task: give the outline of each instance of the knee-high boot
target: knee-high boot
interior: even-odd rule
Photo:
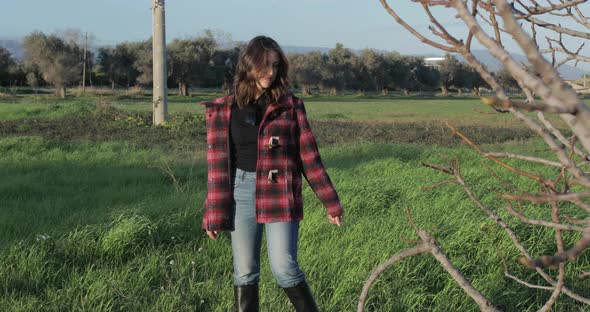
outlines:
[[[235,312],[259,312],[259,303],[258,284],[252,284],[250,285],[234,286]]]
[[[312,293],[310,288],[305,280],[292,287],[283,288],[297,312],[319,312],[319,309],[315,301]]]

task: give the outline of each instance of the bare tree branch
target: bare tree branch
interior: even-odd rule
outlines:
[[[442,171],[455,176],[458,184],[459,184],[475,205],[504,230],[512,241],[515,247],[524,255],[523,260],[518,260],[522,263],[525,261],[534,262],[533,258],[530,254],[524,247],[514,232],[502,218],[484,205],[473,193],[469,187],[465,182],[459,170],[455,169],[448,170],[448,168],[432,164],[424,164],[433,169],[441,168],[446,170]],[[564,286],[562,290],[564,293],[573,299],[586,304],[590,304],[590,299],[583,297]],[[555,280],[548,275],[542,268],[541,266],[534,266],[535,270],[548,282],[552,285],[556,285]]]
[[[547,87],[536,86],[532,85],[527,77],[522,77],[523,84],[544,98],[549,105],[562,106],[570,109],[577,114],[564,114],[560,115],[568,124],[575,134],[579,136],[582,144],[587,150],[590,150],[590,111],[586,105],[580,100],[575,92],[561,80],[556,70],[548,63],[544,59],[533,44],[528,36],[518,25],[514,17],[511,13],[510,7],[505,0],[496,0],[495,2],[504,21],[505,28],[509,31],[525,53],[528,59],[531,63],[538,71]],[[517,70],[511,72],[517,76],[522,74]]]
[[[565,263],[559,263],[559,269],[558,282],[551,296],[541,309],[538,311],[548,311],[551,307],[556,301],[560,294],[563,288],[565,280]],[[559,253],[564,252],[564,246],[562,237],[560,229],[555,229],[555,236],[557,248]],[[551,203],[552,207],[552,219],[557,225],[560,221],[558,215],[559,208],[556,201]]]
[[[558,253],[553,256],[543,256],[537,259],[529,259],[523,258],[519,259],[520,262],[530,267],[554,267],[564,262],[573,260],[583,251],[590,246],[590,226],[587,226],[583,236],[572,248],[563,252]],[[590,225],[590,218],[588,222]]]
[[[557,230],[569,230],[573,231],[584,232],[586,228],[571,225],[556,223],[543,220],[530,219],[526,217],[520,213],[516,212],[510,204],[504,207],[510,214],[525,223],[533,225],[539,225],[556,229]]]
[[[533,14],[527,14],[512,7],[513,11],[518,15],[514,18],[521,19],[525,19],[530,22],[542,27],[552,30],[558,33],[561,33],[576,37],[582,38],[587,40],[590,39],[590,33],[575,30],[568,28],[563,27],[535,18],[531,16]],[[510,13],[512,17],[512,12],[510,12]],[[500,2],[499,0],[495,2]],[[497,5],[500,6],[501,4]]]
[[[357,308],[358,312],[364,311],[365,302],[370,288],[380,274],[390,266],[403,259],[421,253],[430,252],[442,266],[453,278],[459,285],[478,305],[482,311],[499,311],[492,303],[475,288],[471,284],[459,271],[452,263],[442,249],[436,245],[434,238],[425,231],[418,229],[413,221],[408,209],[406,209],[410,222],[420,238],[422,242],[420,245],[413,247],[395,255],[375,269],[369,278],[365,283],[363,287]]]
[[[523,285],[529,288],[535,289],[539,289],[551,291],[555,289],[555,287],[547,286],[534,285],[520,279],[510,274],[506,271],[505,274],[505,276],[517,282],[518,283]]]
[[[556,162],[547,160],[543,158],[528,156],[515,154],[511,153],[489,152],[483,154],[484,157],[505,158],[503,157],[511,158],[533,162],[551,166],[560,167],[564,166],[560,163]]]
[[[543,194],[545,195],[537,194],[521,195],[503,194],[501,198],[508,200],[523,200],[528,201],[532,203],[548,203],[554,201],[570,201],[579,200],[590,196],[590,192],[585,193],[581,193],[559,194]]]
[[[549,113],[566,114],[576,114],[575,108],[570,108],[558,107],[536,103],[532,104],[527,102],[510,100],[511,99],[501,99],[495,96],[490,96],[488,97],[482,97],[482,101],[487,105],[491,105],[495,107],[505,108],[503,109],[511,108],[522,109],[528,111],[541,111]]]
[[[553,135],[565,146],[568,146],[568,141],[563,135],[550,121],[546,119],[544,113],[539,111],[537,114],[538,119],[542,122],[546,129],[548,129],[551,133]],[[585,161],[590,161],[590,158],[588,154],[582,151],[576,147],[572,146],[573,152],[582,157]]]
[[[542,14],[560,10],[572,7],[575,7],[580,4],[588,1],[586,0],[573,0],[561,3],[556,5],[551,3],[550,5],[545,7],[536,5],[537,6],[532,6],[528,7],[521,2],[523,1],[517,0],[516,2],[520,4],[527,10],[528,14],[527,14],[521,18],[525,18],[530,16]]]
[[[590,175],[580,168],[590,163],[590,110],[575,91],[561,78],[556,68],[570,62],[590,62],[590,58],[582,54],[583,43],[571,50],[562,38],[567,35],[590,40],[590,33],[544,21],[546,16],[554,16],[577,23],[577,25],[590,29],[590,19],[583,14],[580,6],[588,0],[564,0],[539,2],[535,0],[515,0],[509,4],[506,0],[411,0],[419,3],[425,11],[434,40],[425,37],[400,18],[385,0],[380,0],[381,4],[398,23],[423,42],[447,52],[460,53],[471,66],[493,89],[496,95],[482,98],[482,102],[488,104],[497,112],[509,112],[544,140],[551,152],[557,157],[557,161],[535,156],[528,156],[509,153],[486,152],[454,127],[449,125],[452,131],[482,156],[512,173],[531,179],[538,183],[538,190],[534,192],[521,190],[510,181],[499,176],[483,161],[487,170],[496,180],[512,190],[513,194],[504,194],[492,189],[501,198],[518,203],[519,212],[510,205],[505,209],[520,222],[530,225],[543,227],[555,231],[556,254],[534,258],[507,223],[480,201],[462,177],[458,161],[448,161],[449,166],[422,164],[455,177],[421,189],[429,189],[451,183],[457,183],[476,206],[505,231],[522,256],[519,262],[533,268],[550,286],[535,285],[510,274],[506,262],[502,256],[506,276],[527,287],[551,291],[551,295],[539,311],[548,311],[553,307],[562,293],[584,304],[590,304],[590,300],[566,288],[566,263],[576,258],[590,246],[590,217],[580,220],[560,213],[560,203],[571,203],[590,215],[590,204],[586,203],[590,193]],[[471,46],[474,38],[487,48],[492,55],[502,63],[527,96],[526,101],[509,98],[501,85],[471,52]],[[436,17],[430,9],[433,5],[456,10],[458,18],[469,28],[463,40],[451,34],[445,27],[444,20]],[[505,162],[499,158],[511,158],[559,168],[547,177]],[[514,40],[527,57],[527,62],[516,61],[504,47],[502,37],[505,33]],[[576,231],[582,233],[582,238],[567,250],[563,243],[562,231]],[[551,206],[551,220],[533,219],[528,209],[541,209]],[[556,114],[564,121],[568,129],[558,128],[544,116],[548,113]],[[554,36],[545,36],[548,47],[541,49],[537,38],[539,29],[553,32]],[[412,225],[422,240],[422,244],[435,244],[432,237],[417,228],[409,216]],[[555,278],[544,271],[548,267],[559,269]],[[523,22],[530,23],[530,35],[523,30]],[[444,268],[448,259],[443,252],[440,261]],[[475,299],[483,310],[486,301]],[[544,58],[543,54],[550,54],[551,63]],[[524,113],[523,111],[536,112],[536,117]],[[433,245],[430,252],[435,255],[437,246]],[[562,133],[573,132],[569,139]],[[587,276],[586,272],[579,275],[582,279]],[[492,27],[481,28],[486,23]],[[461,284],[461,279],[453,277]],[[501,27],[497,17],[501,18]]]
[[[389,267],[399,261],[411,256],[427,252],[430,252],[430,246],[423,244],[411,248],[403,251],[393,256],[385,262],[378,266],[372,273],[369,278],[365,283],[359,299],[359,302],[356,310],[360,312],[364,311],[364,307],[365,303],[370,287],[372,286],[379,276],[382,273]]]
[[[449,52],[456,52],[456,49],[453,47],[445,46],[443,45],[428,39],[410,26],[395,13],[390,7],[385,0],[379,0],[388,13],[401,25],[409,31],[423,42],[441,50]]]

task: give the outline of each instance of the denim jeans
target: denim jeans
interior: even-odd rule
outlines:
[[[236,169],[234,181],[235,221],[235,230],[231,232],[234,272],[234,285],[238,286],[258,283],[260,272],[260,255],[263,225],[256,222],[255,194],[256,184],[256,173]],[[304,280],[304,273],[300,270],[297,260],[297,249],[299,221],[291,222],[277,222],[264,224],[266,233],[267,249],[272,272],[279,285],[284,288],[292,287]]]

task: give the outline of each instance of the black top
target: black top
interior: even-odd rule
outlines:
[[[232,168],[238,168],[245,171],[252,172],[256,172],[258,134],[258,129],[266,110],[266,104],[254,102],[245,108],[239,108],[236,103],[232,103],[232,108],[230,126],[230,136],[232,163]]]

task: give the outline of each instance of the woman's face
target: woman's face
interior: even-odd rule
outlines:
[[[258,90],[261,92],[271,86],[276,78],[278,69],[280,64],[279,55],[274,51],[269,51],[267,65],[258,72],[258,78],[256,82]]]

